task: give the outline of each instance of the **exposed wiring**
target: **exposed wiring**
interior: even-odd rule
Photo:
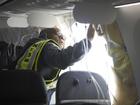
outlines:
[[[120,47],[120,45],[112,40],[110,38],[108,33],[104,34],[106,35],[106,40],[108,45],[107,48],[108,46],[107,50],[110,49],[111,45],[112,44],[113,44],[118,47]],[[115,102],[118,103],[118,102],[117,98],[113,95],[111,91],[110,92]]]
[[[88,71],[89,74],[93,81],[97,92],[97,98],[100,99],[101,98],[100,95],[103,97],[104,100],[105,98],[105,96],[103,91],[101,87],[97,81],[96,80],[94,76],[89,72]],[[85,43],[84,44],[83,42],[84,46],[85,53],[87,53],[89,49],[88,48],[88,41],[87,39]],[[86,66],[87,72],[88,70],[87,60],[84,62],[86,62]],[[85,26],[85,32],[87,30],[87,26]],[[108,105],[110,104],[105,101]],[[103,29],[102,32],[103,34]],[[100,94],[100,93],[101,93],[102,94]]]
[[[105,35],[104,34],[104,32],[102,28],[101,24],[97,24],[99,25],[95,25],[96,31],[97,31],[99,36]]]
[[[0,6],[3,6],[15,0],[3,0],[0,2]]]
[[[116,103],[117,105],[118,103],[117,98],[113,95],[111,91],[110,90],[111,95],[113,98],[113,99]]]

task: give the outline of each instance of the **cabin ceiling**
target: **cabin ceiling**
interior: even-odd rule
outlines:
[[[75,3],[80,2],[90,2],[105,1],[103,0],[0,0],[0,16],[8,16],[10,14],[17,14],[28,13],[29,11],[36,10],[42,10],[46,11],[44,10],[50,11],[50,13],[54,14],[58,15],[56,14],[61,14],[72,11],[73,8]],[[140,0],[111,0],[112,4],[115,5],[119,5],[127,3],[139,2]]]

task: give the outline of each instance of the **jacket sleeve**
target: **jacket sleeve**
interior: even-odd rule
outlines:
[[[65,49],[59,49],[56,45],[55,47],[54,43],[50,42],[43,48],[43,53],[44,57],[43,58],[46,63],[49,67],[54,68],[64,69],[83,58],[84,55],[88,52],[91,47],[91,42],[86,39],[83,39],[83,40],[77,43],[72,46],[70,46]]]

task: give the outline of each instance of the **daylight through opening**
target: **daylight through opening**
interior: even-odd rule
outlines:
[[[97,73],[103,77],[106,81],[109,87],[110,96],[111,98],[111,102],[113,99],[113,95],[114,97],[116,93],[115,78],[112,71],[113,64],[113,60],[112,59],[108,54],[106,45],[107,43],[104,37],[102,36],[97,35],[96,31],[95,34],[94,38],[92,42],[92,47],[90,51],[83,59],[76,63],[68,69],[73,70],[80,70],[93,72]],[[72,26],[72,36],[71,34],[72,39],[72,43],[78,42],[82,39],[86,37],[87,30],[89,25],[88,24],[74,23]]]

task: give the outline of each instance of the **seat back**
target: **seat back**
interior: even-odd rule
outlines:
[[[23,104],[30,105],[41,105],[46,104],[47,101],[46,92],[45,86],[41,76],[37,73],[32,71],[26,70],[7,70],[5,71],[0,71],[0,105],[6,104],[7,105],[25,105]]]
[[[110,100],[109,94],[108,87],[104,79],[99,75],[95,73],[90,72],[78,71],[69,71],[71,72],[67,72],[61,75],[58,81],[56,89],[56,104],[59,105],[70,105],[77,104],[84,105],[82,104],[101,105],[111,105]]]
[[[140,105],[140,100],[138,100],[135,105]]]

